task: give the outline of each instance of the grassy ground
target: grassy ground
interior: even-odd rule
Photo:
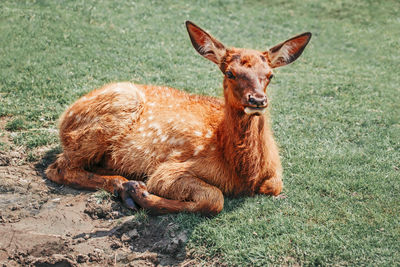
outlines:
[[[234,265],[300,264],[305,265],[400,265],[400,74],[400,2],[394,0],[380,1],[311,0],[301,1],[271,1],[138,1],[4,1],[0,1],[0,117],[7,119],[6,133],[16,145],[23,146],[28,150],[48,144],[57,144],[56,121],[63,110],[81,95],[108,82],[129,80],[140,83],[162,84],[197,93],[221,96],[222,78],[217,67],[200,57],[192,48],[183,23],[188,19],[207,29],[227,45],[264,49],[303,31],[313,31],[313,39],[299,61],[278,71],[269,89],[274,132],[281,149],[285,180],[284,199],[261,197],[226,200],[226,208],[219,216],[210,219],[184,214],[168,217],[191,232],[188,248],[195,248],[198,257],[213,257]],[[9,149],[7,142],[2,142],[0,149]]]

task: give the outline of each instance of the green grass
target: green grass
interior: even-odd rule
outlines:
[[[108,192],[103,189],[101,189],[95,192],[94,196],[96,200],[97,204],[110,201],[112,198],[112,194]]]
[[[209,219],[194,215],[181,214],[168,217],[190,231],[189,248],[193,248],[202,259],[217,257],[231,265],[352,265],[389,266],[400,265],[400,52],[400,2],[395,0],[379,1],[322,1],[316,0],[294,1],[252,1],[139,1],[135,3],[124,1],[0,1],[0,117],[7,117],[7,133],[15,143],[29,148],[57,143],[56,127],[57,119],[63,110],[81,95],[108,82],[129,80],[135,82],[167,85],[196,93],[221,96],[222,76],[217,67],[199,56],[192,48],[183,23],[189,19],[208,30],[226,45],[264,50],[273,45],[303,31],[311,31],[314,37],[297,63],[278,70],[269,90],[273,127],[281,152],[284,168],[285,200],[261,196],[241,199],[227,199],[225,209],[219,216]]]

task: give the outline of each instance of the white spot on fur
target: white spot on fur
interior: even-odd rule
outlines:
[[[154,112],[152,110],[148,110],[148,113],[151,114]]]
[[[211,138],[212,136],[212,131],[210,130],[208,130],[205,136],[207,138]]]
[[[213,152],[214,151],[216,150],[216,147],[213,145],[211,145],[210,148]]]
[[[171,137],[168,142],[169,144],[174,145],[176,144],[177,139],[175,137]]]
[[[154,107],[155,105],[155,103],[153,102],[149,102],[148,105]]]
[[[153,144],[157,143],[158,142],[158,138],[154,138],[156,139],[153,139]]]
[[[68,114],[68,116],[73,116],[74,112],[72,111],[71,110]]]
[[[194,131],[194,135],[198,136],[198,137],[202,136],[202,133],[199,131]]]
[[[170,157],[178,157],[182,155],[182,152],[180,151],[175,150],[171,152],[173,153],[170,154]]]
[[[160,140],[161,142],[165,142],[168,138],[168,136],[166,135],[162,135],[164,136],[161,136]]]
[[[143,124],[147,123],[147,120],[146,119],[142,121]]]
[[[204,148],[204,145],[200,145],[196,147],[193,154],[195,156],[199,154]]]
[[[138,150],[142,150],[142,146],[141,145],[137,145],[136,147]]]
[[[160,124],[158,123],[154,123],[156,122],[149,124],[149,128],[156,129],[156,130],[161,128]]]
[[[144,131],[144,127],[143,126],[139,128],[138,131],[140,132]]]
[[[148,120],[153,120],[154,116],[150,116],[149,115]]]
[[[75,120],[78,124],[80,122],[82,118],[80,117],[82,116],[77,115],[75,116]]]
[[[178,145],[183,145],[185,142],[185,140],[183,139],[179,139],[178,141]]]
[[[161,135],[162,133],[162,132],[160,124],[156,123],[152,123],[148,126],[151,128],[157,130],[157,135]]]
[[[149,137],[154,133],[150,132],[149,132],[145,135],[148,137]]]
[[[185,141],[183,138],[179,138],[171,137],[168,142],[169,144],[174,145],[182,145],[186,142]]]
[[[167,123],[170,123],[174,120],[171,118],[169,119],[168,119]]]
[[[170,108],[174,107],[172,105],[168,105],[169,109]]]

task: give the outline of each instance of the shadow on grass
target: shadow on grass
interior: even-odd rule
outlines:
[[[233,211],[238,209],[239,208],[244,204],[247,197],[243,197],[237,198],[236,198],[229,197],[225,198],[224,212],[228,213],[233,212]]]

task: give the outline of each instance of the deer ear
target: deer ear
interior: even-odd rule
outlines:
[[[280,67],[288,64],[296,60],[302,53],[304,49],[310,40],[312,35],[309,31],[296,36],[277,45],[269,49],[268,51],[264,52],[270,60],[272,68]]]
[[[199,54],[210,60],[218,65],[220,65],[222,59],[226,52],[225,46],[209,34],[193,23],[189,21],[186,21],[186,26],[193,46]]]

